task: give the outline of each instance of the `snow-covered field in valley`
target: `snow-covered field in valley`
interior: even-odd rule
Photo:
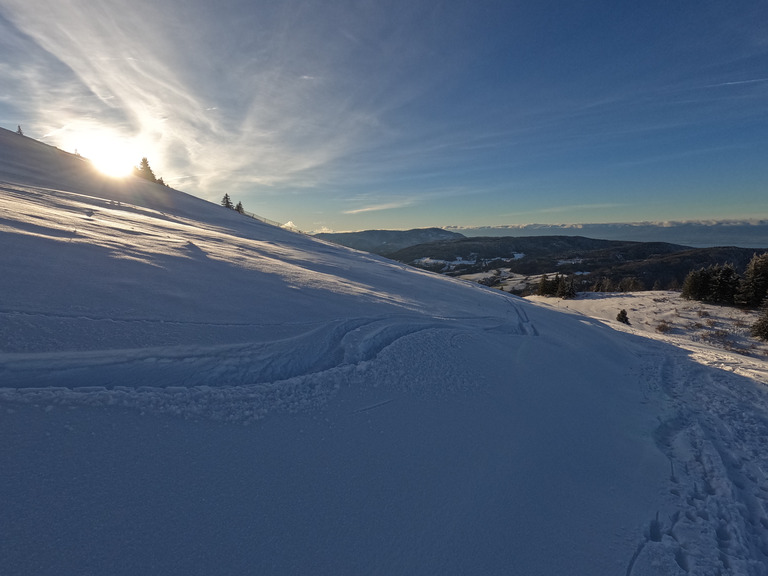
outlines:
[[[115,574],[292,574],[589,575],[768,574],[768,407],[765,348],[745,338],[711,310],[703,313],[671,292],[533,302],[463,281],[438,276],[268,225],[174,190],[135,179],[116,181],[97,176],[85,161],[6,131],[0,135],[0,575]],[[618,308],[628,309],[630,327],[614,321]],[[664,333],[656,329],[662,319],[672,324]]]

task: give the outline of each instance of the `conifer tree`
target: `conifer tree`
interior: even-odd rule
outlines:
[[[708,291],[708,276],[705,268],[701,268],[699,269],[690,271],[684,280],[681,294],[682,298],[692,300],[702,300],[705,298]]]
[[[732,264],[724,265],[712,265],[706,268],[691,271],[685,279],[681,294],[682,298],[708,302],[716,304],[733,305],[740,283],[740,278]]]
[[[235,209],[238,213],[243,214],[244,212],[244,206],[243,208],[242,202],[239,201],[235,207]]]
[[[146,157],[143,157],[140,162],[139,166],[134,168],[134,175],[149,181],[152,182],[158,182],[150,166]]]
[[[768,253],[754,254],[747,267],[737,296],[738,303],[749,307],[758,307],[768,295]]]
[[[575,282],[573,278],[567,278],[564,276],[560,276],[557,282],[555,296],[564,299],[568,299],[575,298],[576,294]]]
[[[547,296],[551,295],[550,290],[551,282],[545,273],[540,279],[537,291],[537,294],[543,296]]]
[[[221,201],[221,205],[229,209],[234,209],[234,206],[228,194],[226,192]]]
[[[768,298],[765,298],[761,307],[761,313],[758,319],[751,328],[750,332],[752,336],[764,340],[768,340]]]
[[[23,136],[24,135],[20,125],[18,125],[17,128],[16,134]]]
[[[706,300],[713,303],[720,304],[733,305],[740,282],[740,278],[733,265],[729,264],[721,266],[711,266],[709,291]]]

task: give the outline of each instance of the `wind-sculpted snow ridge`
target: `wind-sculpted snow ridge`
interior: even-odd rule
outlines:
[[[410,339],[416,347],[439,338],[448,352],[462,335],[477,329],[526,335],[526,324],[500,323],[496,318],[458,319],[441,318],[429,320],[403,315],[339,320],[286,339],[226,346],[149,348],[88,352],[5,355],[0,371],[0,382],[19,384],[14,387],[0,387],[0,401],[57,405],[116,405],[163,413],[237,421],[257,419],[272,411],[295,411],[322,404],[337,390],[341,382],[350,383],[360,380],[370,363],[384,350],[402,339]],[[404,385],[409,379],[401,379],[398,384]],[[527,322],[523,310],[519,314]]]

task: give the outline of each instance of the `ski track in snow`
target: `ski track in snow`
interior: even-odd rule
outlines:
[[[376,289],[376,282],[362,281],[336,247],[294,236],[289,243],[273,240],[269,228],[234,237],[225,210],[221,224],[199,227],[198,214],[211,208],[194,197],[156,195],[156,188],[123,188],[71,191],[1,183],[0,207],[14,216],[0,220],[0,232],[9,232],[12,259],[17,246],[32,244],[44,259],[57,243],[66,242],[67,265],[79,270],[83,278],[104,276],[105,291],[97,302],[78,296],[93,291],[93,284],[77,284],[66,269],[61,270],[68,292],[30,304],[22,297],[24,289],[13,283],[12,299],[0,303],[0,398],[9,401],[132,406],[148,410],[232,420],[256,419],[275,409],[294,410],[324,402],[338,386],[400,339],[437,331],[451,333],[450,342],[458,342],[463,332],[477,329],[508,334],[536,334],[522,309],[506,297],[509,307],[503,319],[470,314],[455,318],[415,308],[407,299]],[[195,307],[209,306],[208,284],[197,289],[168,291],[169,275],[188,275],[188,284],[198,284],[195,261],[233,264],[266,273],[260,296],[273,309],[242,315],[224,308],[222,322],[211,311],[196,315]],[[356,316],[354,310],[341,319],[332,311],[322,320],[312,310],[307,321],[293,320],[305,316],[307,309],[292,310],[284,305],[287,290],[312,285],[335,295],[357,295],[385,306],[386,312],[376,316]],[[132,298],[139,276],[145,285],[138,289],[158,293],[165,305]],[[387,261],[384,271],[424,276],[421,272]],[[32,272],[23,272],[22,280],[39,291]],[[248,304],[255,295],[245,289],[236,296]],[[129,273],[120,262],[135,262],[138,267]],[[359,262],[375,258],[360,252]],[[235,224],[251,224],[237,217]],[[325,306],[321,295],[316,305]]]
[[[185,346],[78,352],[59,352],[28,354],[3,354],[0,366],[0,381],[7,385],[0,388],[0,400],[51,405],[118,405],[191,417],[208,417],[233,421],[245,421],[259,418],[274,410],[295,411],[326,402],[342,382],[349,382],[355,372],[361,372],[386,349],[406,337],[417,337],[421,333],[447,332],[451,344],[478,327],[484,330],[506,334],[530,335],[536,332],[523,310],[510,301],[516,323],[494,318],[425,318],[393,315],[339,320],[306,330],[295,336],[281,340],[205,347]],[[162,386],[136,384],[147,381],[163,382]]]

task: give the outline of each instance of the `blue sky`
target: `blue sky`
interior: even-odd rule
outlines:
[[[145,155],[157,174],[177,188],[217,202],[225,192],[251,212],[310,231],[439,226],[491,226],[536,223],[587,223],[768,217],[768,2],[760,1],[469,1],[363,1],[143,0],[0,0],[0,125],[14,130],[19,123],[27,135],[92,158],[133,166]]]

